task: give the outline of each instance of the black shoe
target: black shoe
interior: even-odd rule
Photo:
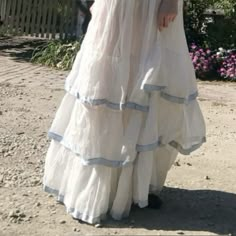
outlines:
[[[153,194],[149,194],[148,199],[148,208],[155,209],[160,209],[163,203],[164,202],[160,199],[161,198]]]

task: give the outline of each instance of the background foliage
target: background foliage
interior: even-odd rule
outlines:
[[[66,41],[54,40],[48,42],[44,45],[37,47],[33,54],[33,56],[31,60],[32,62],[52,67],[55,67],[59,69],[67,70],[71,69],[76,56],[78,51],[79,51],[81,43],[81,40],[77,41]]]
[[[209,47],[213,49],[216,49],[220,47],[228,48],[232,48],[236,46],[236,0],[185,0],[184,16],[185,22],[185,26],[186,34],[189,45],[193,42],[202,47]],[[210,16],[205,14],[206,9],[212,8],[220,10],[225,14],[223,15],[212,15]]]
[[[215,79],[231,80],[236,81],[236,4],[236,0],[185,0],[184,11],[185,29],[191,58],[198,78],[210,80]],[[38,63],[58,68],[59,69],[69,70],[72,66],[77,53],[79,51],[82,39],[78,41],[50,41],[42,47],[36,49],[32,61]],[[221,14],[206,14],[206,9],[211,9],[220,10]]]

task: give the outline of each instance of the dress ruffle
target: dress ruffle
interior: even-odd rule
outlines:
[[[150,192],[157,194],[161,191],[168,171],[176,158],[177,152],[171,147],[160,148],[156,151],[141,153],[136,157],[135,165],[132,165],[120,168],[115,168],[97,165],[84,166],[80,159],[72,152],[59,143],[53,140],[50,145],[46,158],[44,179],[43,180],[43,187],[44,191],[55,195],[58,201],[64,204],[68,212],[75,218],[80,219],[91,224],[99,223],[100,221],[105,219],[109,212],[114,219],[119,220],[129,215],[132,202],[136,203],[139,207],[143,208],[148,205],[148,195]]]
[[[151,151],[155,149],[168,144],[174,147],[182,154],[187,155],[198,148],[205,140],[205,127],[202,126],[203,118],[197,101],[195,100],[188,104],[182,104],[174,103],[161,97],[160,93],[151,93],[149,112],[144,112],[133,109],[128,109],[121,111],[114,110],[108,107],[103,104],[98,106],[85,103],[67,92],[58,110],[55,118],[49,132],[49,137],[60,143],[68,149],[77,154],[82,160],[84,164],[98,164],[115,167],[125,166],[132,163],[135,159],[138,152]]]

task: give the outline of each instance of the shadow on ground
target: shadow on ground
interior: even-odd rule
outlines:
[[[35,38],[15,37],[0,37],[0,55],[3,56],[8,56],[13,58],[13,60],[24,62],[29,62],[35,49],[39,46],[40,46],[46,43],[47,41],[43,39]]]
[[[159,210],[133,208],[129,220],[125,220],[121,222],[117,222],[109,219],[106,226],[113,228],[129,227],[126,225],[133,221],[132,228],[144,228],[150,230],[177,231],[204,231],[219,234],[227,234],[236,235],[236,194],[235,194],[212,190],[190,190],[171,188],[165,188],[162,193],[162,198],[165,202],[163,209]]]

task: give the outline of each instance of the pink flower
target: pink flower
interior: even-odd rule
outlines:
[[[193,61],[195,64],[198,60],[198,57],[196,55],[193,59]]]

